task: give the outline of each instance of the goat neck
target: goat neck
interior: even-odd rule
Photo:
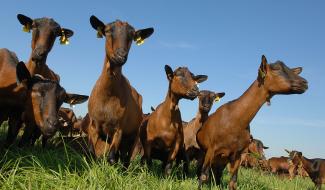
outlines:
[[[257,80],[253,82],[253,83],[245,92],[244,94],[237,99],[232,107],[236,110],[233,112],[237,118],[241,120],[241,121],[246,124],[239,126],[247,128],[248,124],[252,121],[256,114],[263,105],[267,100],[269,96],[269,93],[264,86],[265,85],[259,85]]]

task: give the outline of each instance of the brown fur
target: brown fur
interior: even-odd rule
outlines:
[[[135,31],[134,28],[125,22],[118,21],[105,25],[97,17],[93,16],[89,20],[94,29],[100,29],[102,34],[106,37],[105,53],[106,53],[102,72],[93,89],[90,96],[88,106],[90,125],[88,128],[89,141],[96,156],[99,157],[104,155],[108,150],[110,163],[115,163],[117,155],[120,154],[123,163],[128,166],[136,136],[142,120],[142,96],[132,87],[127,79],[122,73],[122,66],[125,64],[132,41],[138,35],[142,35],[143,38],[148,37],[152,34],[153,29],[147,29]]]
[[[294,172],[295,168],[293,164],[288,159],[288,157],[280,156],[282,157],[273,157],[269,159],[267,161],[269,169],[272,173],[277,174],[285,173],[289,174],[289,175],[291,179],[293,178],[295,174]]]
[[[264,166],[264,161],[266,161],[264,153],[264,149],[266,149],[269,147],[265,147],[261,141],[260,140],[251,138],[251,141],[248,147],[241,156],[241,166],[243,166],[251,168],[259,167],[263,168]]]
[[[184,140],[186,155],[188,157],[189,161],[202,159],[203,154],[199,146],[196,141],[196,134],[208,117],[208,114],[212,107],[214,101],[218,100],[223,97],[226,93],[215,93],[210,91],[204,90],[205,91],[200,91],[198,98],[199,103],[198,110],[196,117],[194,118],[189,122],[183,122]]]
[[[58,114],[61,126],[60,129],[61,134],[67,136],[70,134],[71,138],[72,137],[74,133],[80,133],[81,130],[80,127],[82,121],[82,119],[77,119],[72,109],[68,108],[61,107],[59,110]],[[78,121],[80,124],[77,124]]]
[[[10,145],[16,137],[22,123],[21,116],[24,109],[24,105],[26,96],[26,90],[16,85],[16,67],[18,60],[15,54],[6,49],[0,49],[0,109],[1,115],[5,115],[3,121],[9,117],[9,127],[6,145]],[[21,24],[29,24],[32,28],[33,31],[32,44],[31,43],[32,51],[30,58],[26,66],[31,74],[31,75],[40,74],[49,79],[56,81],[60,80],[59,76],[46,66],[46,59],[48,54],[52,48],[56,37],[54,30],[61,30],[61,28],[53,19],[45,18],[37,19],[33,20],[23,15],[19,14],[17,17]],[[73,31],[68,30],[72,33],[69,35],[72,36]]]
[[[184,141],[182,121],[180,111],[178,107],[179,100],[183,98],[190,99],[195,99],[199,93],[197,85],[198,82],[202,82],[207,79],[207,76],[194,76],[186,67],[181,67],[173,71],[167,64],[165,67],[166,74],[169,81],[169,88],[165,99],[150,116],[146,126],[140,128],[140,136],[144,149],[144,156],[142,157],[142,161],[146,160],[148,164],[151,164],[151,158],[161,159],[164,162],[163,167],[165,167],[165,175],[169,175],[171,171],[173,161],[174,161],[179,151],[184,155]]]
[[[46,138],[53,136],[59,127],[59,123],[58,114],[59,108],[63,103],[76,104],[81,103],[87,100],[88,96],[73,94],[66,93],[65,89],[60,86],[56,81],[49,80],[39,76],[31,76],[28,70],[23,62],[19,62],[16,69],[17,75],[17,80],[20,86],[26,91],[26,95],[24,111],[22,118],[29,130],[25,130],[24,134],[19,145],[21,146],[31,142],[32,145],[36,139],[42,133],[44,137],[44,142]]]
[[[249,124],[263,104],[270,101],[271,97],[276,94],[302,94],[307,88],[307,81],[299,76],[298,75],[302,69],[300,68],[290,69],[283,63],[279,61],[273,64],[268,64],[265,56],[262,56],[262,61],[257,79],[241,97],[222,106],[213,113],[209,117],[197,134],[197,139],[198,143],[205,153],[205,157],[202,166],[200,180],[200,187],[203,182],[208,181],[210,168],[214,171],[217,184],[220,184],[220,181],[224,167],[230,162],[230,169],[231,179],[229,185],[229,189],[237,189],[237,175],[242,153],[248,147],[250,140]]]
[[[294,163],[300,163],[303,165],[302,166],[308,174],[311,179],[314,183],[316,187],[320,190],[323,183],[324,185],[325,183],[325,159],[318,159],[320,158],[313,159],[309,159],[303,156],[301,152],[297,151],[293,151],[289,152],[289,157],[292,161]]]

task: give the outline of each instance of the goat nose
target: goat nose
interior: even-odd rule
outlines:
[[[197,92],[199,91],[199,89],[197,85],[194,85],[192,89],[192,91]]]
[[[58,125],[58,120],[54,119],[47,119],[48,124],[51,126],[53,126],[53,127]]]
[[[117,55],[118,55],[122,57],[125,57],[127,55],[127,51],[123,48],[121,48],[117,49],[117,53],[116,51]]]
[[[46,53],[43,49],[43,48],[38,47],[34,49],[33,53],[33,57],[36,58],[42,58]]]

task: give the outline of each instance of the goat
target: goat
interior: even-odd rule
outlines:
[[[319,190],[321,190],[322,183],[323,184],[325,184],[325,159],[315,158],[317,159],[309,159],[303,156],[302,152],[296,151],[290,151],[286,150],[289,154],[289,159],[292,160],[293,163],[301,163],[303,168],[304,168],[315,185]]]
[[[88,129],[89,142],[92,150],[98,158],[108,151],[108,159],[111,164],[115,164],[117,153],[120,153],[121,159],[124,165],[128,166],[135,141],[142,119],[142,97],[131,85],[126,77],[122,73],[122,66],[126,63],[129,51],[133,40],[140,44],[154,32],[153,28],[149,28],[136,31],[133,27],[126,22],[118,20],[106,25],[95,16],[90,16],[90,23],[97,32],[98,37],[105,36],[106,40],[105,49],[106,53],[102,72],[91,93],[88,104],[88,110],[90,122]],[[98,144],[105,149],[97,149]],[[96,150],[104,150],[99,152]]]
[[[268,64],[265,56],[263,54],[261,64],[258,71],[258,77],[242,96],[237,99],[227,103],[218,108],[214,113],[210,115],[197,134],[197,142],[205,154],[201,169],[201,174],[199,178],[199,188],[201,188],[203,182],[208,181],[210,168],[212,167],[217,184],[220,184],[222,172],[226,165],[230,162],[230,172],[231,178],[229,184],[229,189],[237,189],[237,176],[243,151],[248,147],[250,140],[249,124],[265,102],[269,102],[272,97],[277,94],[302,94],[307,90],[308,84],[306,80],[298,75],[302,72],[302,68],[290,68],[280,61],[272,64]]]
[[[169,175],[171,172],[172,164],[180,150],[181,155],[185,155],[183,130],[182,123],[181,114],[178,106],[179,100],[183,98],[193,100],[199,95],[199,91],[197,84],[206,80],[208,76],[202,75],[198,75],[196,76],[190,72],[188,68],[184,67],[180,67],[173,71],[171,67],[165,64],[165,70],[169,84],[167,95],[163,103],[160,104],[152,113],[149,118],[146,126],[140,128],[140,137],[144,150],[144,154],[142,157],[142,162],[146,161],[151,166],[151,157],[163,160],[163,166],[165,169],[165,175]],[[183,166],[187,168],[186,164]]]

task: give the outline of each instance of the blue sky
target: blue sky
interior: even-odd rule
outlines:
[[[111,22],[117,19],[127,21],[137,29],[155,27],[155,33],[141,46],[133,45],[130,51],[128,61],[124,67],[123,72],[144,99],[143,107],[144,113],[149,112],[151,106],[157,106],[165,97],[168,85],[163,66],[168,63],[173,69],[179,66],[186,66],[195,74],[205,74],[209,76],[208,80],[200,85],[200,89],[226,92],[226,96],[213,107],[213,111],[221,105],[240,96],[256,78],[262,54],[265,54],[269,62],[281,60],[291,67],[302,66],[304,69],[302,74],[309,82],[309,89],[304,95],[280,96],[275,96],[270,107],[265,105],[256,116],[251,125],[252,134],[263,141],[270,149],[266,152],[266,156],[276,156],[285,155],[284,148],[301,150],[308,157],[325,157],[325,125],[324,110],[325,77],[324,73],[325,37],[324,11],[325,1],[290,0],[286,1],[275,0],[262,1],[258,0],[244,1],[174,1],[170,0],[158,1],[122,1],[103,1],[47,1],[35,0],[31,1],[7,0],[2,2],[0,14],[1,29],[0,31],[1,47],[5,47],[15,52],[21,60],[27,61],[30,54],[31,34],[22,32],[22,28],[16,17],[19,12],[33,18],[37,18],[46,16],[54,18],[61,26],[74,30],[75,34],[70,40],[70,46],[61,46],[57,40],[48,58],[47,65],[61,76],[61,83],[67,91],[84,94],[89,94],[101,71],[104,57],[104,39],[96,39],[96,33],[89,24],[89,17],[93,14],[107,23]],[[197,112],[197,101],[182,100],[180,104],[183,120],[190,120]],[[74,111],[79,115],[84,115],[87,111],[87,104],[75,106]]]

